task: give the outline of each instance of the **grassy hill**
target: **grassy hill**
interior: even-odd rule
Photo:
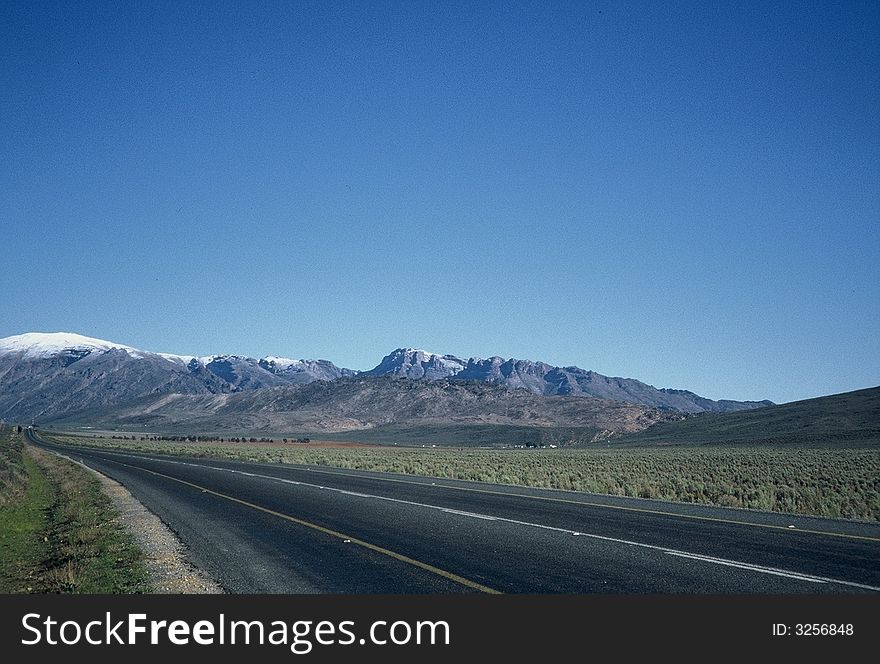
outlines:
[[[793,445],[815,447],[839,446],[856,447],[880,447],[880,386],[856,391],[773,406],[751,411],[722,414],[699,414],[682,421],[662,423],[644,431],[616,438],[615,445],[685,445],[728,444]]]

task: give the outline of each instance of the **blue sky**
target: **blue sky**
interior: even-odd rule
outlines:
[[[71,331],[158,351],[320,357],[357,369],[369,369],[396,346],[416,346],[459,355],[525,357],[683,388],[714,398],[793,400],[880,384],[880,5],[876,3],[433,3],[5,3],[0,4],[0,213],[4,266],[0,274],[0,337],[30,331]]]

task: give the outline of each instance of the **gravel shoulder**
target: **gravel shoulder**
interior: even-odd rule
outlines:
[[[144,565],[148,571],[154,594],[222,594],[225,590],[204,572],[194,567],[187,559],[185,546],[169,528],[158,517],[143,506],[132,494],[116,481],[72,459],[65,457],[94,474],[101,484],[102,489],[118,512],[120,525],[131,533],[144,555]]]

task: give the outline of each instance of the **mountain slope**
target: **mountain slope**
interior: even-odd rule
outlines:
[[[0,417],[10,420],[25,420],[76,411],[84,408],[122,404],[145,395],[171,392],[200,393],[229,391],[230,386],[203,367],[191,371],[185,367],[176,367],[163,358],[151,357],[134,357],[121,348],[88,351],[81,349],[46,357],[36,357],[23,354],[0,354]]]
[[[22,357],[30,359],[52,357],[58,355],[68,355],[72,357],[82,356],[95,351],[105,351],[113,349],[126,350],[131,356],[141,356],[143,352],[129,346],[72,333],[61,332],[57,333],[29,333],[7,337],[0,339],[0,354],[18,354]]]
[[[205,358],[148,352],[125,345],[70,333],[29,333],[0,339],[0,418],[19,420],[56,416],[89,408],[117,406],[150,394],[216,394],[324,380],[354,373],[323,360],[285,360],[283,369],[278,367],[279,358],[272,358],[272,362],[233,355],[213,356]]]
[[[549,397],[482,383],[443,380],[421,381],[360,375],[331,381],[229,394],[205,395],[167,395],[144,398],[120,408],[86,411],[56,422],[58,426],[83,423],[100,428],[146,429],[159,431],[186,430],[206,432],[229,431],[259,431],[308,433],[351,431],[391,425],[513,425],[533,427],[575,427],[592,429],[597,437],[640,430],[659,422],[680,419],[683,415],[632,404],[580,397]]]
[[[677,422],[663,423],[647,431],[619,439],[620,444],[683,445],[714,444],[727,443],[754,444],[837,445],[841,444],[880,445],[880,386],[862,390],[771,406],[759,410],[722,414],[703,414]]]

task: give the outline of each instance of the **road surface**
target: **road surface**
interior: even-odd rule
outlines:
[[[867,593],[880,592],[880,525],[580,493],[311,466],[268,464],[107,451],[49,444],[28,431],[32,444],[59,452],[117,480],[175,531],[187,547],[189,558],[231,593],[252,593]]]

